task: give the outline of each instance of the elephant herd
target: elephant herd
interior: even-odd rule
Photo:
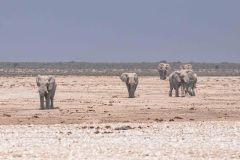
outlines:
[[[197,80],[197,75],[192,70],[187,68],[187,69],[184,68],[179,71],[175,71],[170,74],[169,77],[169,82],[170,86],[169,95],[171,98],[173,89],[175,90],[175,96],[178,97],[179,97],[179,88],[181,87],[182,92],[182,96],[185,96],[185,94],[188,94],[192,96],[195,96],[195,91]]]
[[[187,93],[191,96],[195,96],[195,91],[197,80],[197,76],[192,69],[192,65],[191,64],[187,64],[180,66],[180,70],[175,71],[171,71],[171,68],[169,64],[164,63],[160,63],[157,68],[160,76],[161,81],[162,80],[166,80],[168,76],[170,89],[169,92],[169,96],[172,97],[172,92],[174,88],[175,92],[175,96],[179,98],[179,88],[181,88],[181,96],[183,96],[184,97]],[[42,76],[38,75],[36,79],[36,81],[38,88],[40,99],[40,109],[53,109],[54,105],[53,104],[55,92],[56,92],[57,84],[54,77],[52,76]],[[135,96],[135,92],[138,85],[138,75],[135,73],[122,73],[120,77],[121,80],[126,84],[128,92],[129,98],[134,98]],[[44,98],[45,100],[46,105],[44,105]]]

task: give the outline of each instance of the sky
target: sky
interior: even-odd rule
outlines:
[[[75,61],[96,62],[155,62],[164,60],[168,61],[195,62],[233,62],[238,63],[240,60],[240,0],[33,0],[0,0],[0,61],[12,61],[24,62],[28,61],[43,62]]]

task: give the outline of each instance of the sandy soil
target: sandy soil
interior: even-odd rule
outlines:
[[[168,81],[160,81],[158,77],[140,77],[139,81],[139,85],[136,92],[136,98],[130,99],[127,96],[127,90],[125,84],[117,77],[78,77],[71,76],[67,77],[56,77],[58,86],[55,98],[55,105],[56,109],[52,110],[39,110],[39,98],[34,77],[0,77],[0,124],[57,124],[61,123],[65,124],[92,123],[132,122],[150,122],[173,121],[225,121],[240,120],[240,77],[200,77],[197,86],[196,97],[168,97]]]

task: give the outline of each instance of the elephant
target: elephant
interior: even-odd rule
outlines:
[[[170,67],[170,65],[165,63],[161,63],[158,65],[158,69],[157,67],[160,77],[161,80],[165,80],[167,77],[169,73]]]
[[[182,70],[186,69],[184,70],[192,70],[192,65],[190,64],[184,64],[180,66],[180,69]]]
[[[184,85],[185,94],[186,93],[187,93],[191,96],[195,96],[195,94],[196,96],[195,91],[197,80],[197,74],[191,70],[187,70],[189,71],[185,71],[187,72],[187,76],[189,77],[189,82]]]
[[[121,80],[126,83],[127,88],[128,90],[129,98],[133,98],[135,97],[135,93],[138,83],[138,75],[135,73],[122,73],[120,77]]]
[[[174,88],[175,92],[175,96],[178,97],[179,97],[179,88],[182,87],[182,93],[183,95],[183,90],[184,92],[183,88],[187,88],[183,86],[187,86],[187,85],[189,82],[189,78],[187,73],[184,69],[183,71],[175,71],[170,74],[169,79],[170,88],[169,92],[169,96],[172,97],[172,91]]]
[[[40,109],[52,109],[54,108],[54,104],[53,102],[57,86],[55,79],[53,76],[44,76],[38,75],[36,79],[37,87],[38,85],[38,90],[40,98]],[[46,102],[46,107],[44,108],[44,97]]]
[[[197,80],[197,74],[193,72],[192,67],[192,65],[190,64],[183,64],[185,65],[181,65],[180,68],[181,70],[185,70],[189,78],[189,83],[183,85],[183,89],[181,90],[184,90],[184,93],[187,93],[192,96],[195,96],[195,91]]]

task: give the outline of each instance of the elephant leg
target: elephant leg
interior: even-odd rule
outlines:
[[[195,96],[195,90],[196,89],[192,88],[192,96]]]
[[[136,84],[134,90],[134,96],[135,94],[138,84]]]
[[[175,96],[178,97],[179,97],[179,88],[177,86],[175,89]]]
[[[49,109],[50,107],[50,98],[48,94],[45,96],[46,100],[46,109]]]
[[[191,97],[192,95],[192,91],[191,87],[189,87],[187,88],[187,92]]]
[[[196,82],[193,84],[192,90],[193,92],[193,96],[197,95],[195,94]]]
[[[130,89],[129,98],[134,98],[134,86],[130,86]]]
[[[40,109],[43,110],[44,108],[44,96],[40,96]]]
[[[169,92],[169,97],[172,97],[172,93],[173,89],[171,86]]]
[[[181,96],[184,97],[186,96],[185,91],[186,90],[185,86],[181,86],[180,89],[181,87]]]
[[[187,89],[187,93],[188,92],[190,96],[194,96],[195,92],[194,94],[194,84],[191,83],[188,87]]]
[[[126,84],[127,86],[129,98],[131,97],[131,89],[129,84]]]
[[[133,87],[132,92],[132,97],[134,98],[135,97],[135,93],[137,86],[138,85],[133,85],[135,86],[131,86]]]
[[[184,94],[184,97],[190,94],[189,93],[186,88],[184,91],[185,96]]]
[[[196,86],[196,80],[193,85],[194,88],[198,88]]]
[[[51,103],[51,107],[49,108],[53,109],[54,108],[53,99],[54,98],[50,98]]]
[[[188,87],[186,87],[184,91],[185,93],[185,95],[189,95],[190,93],[188,89]]]

